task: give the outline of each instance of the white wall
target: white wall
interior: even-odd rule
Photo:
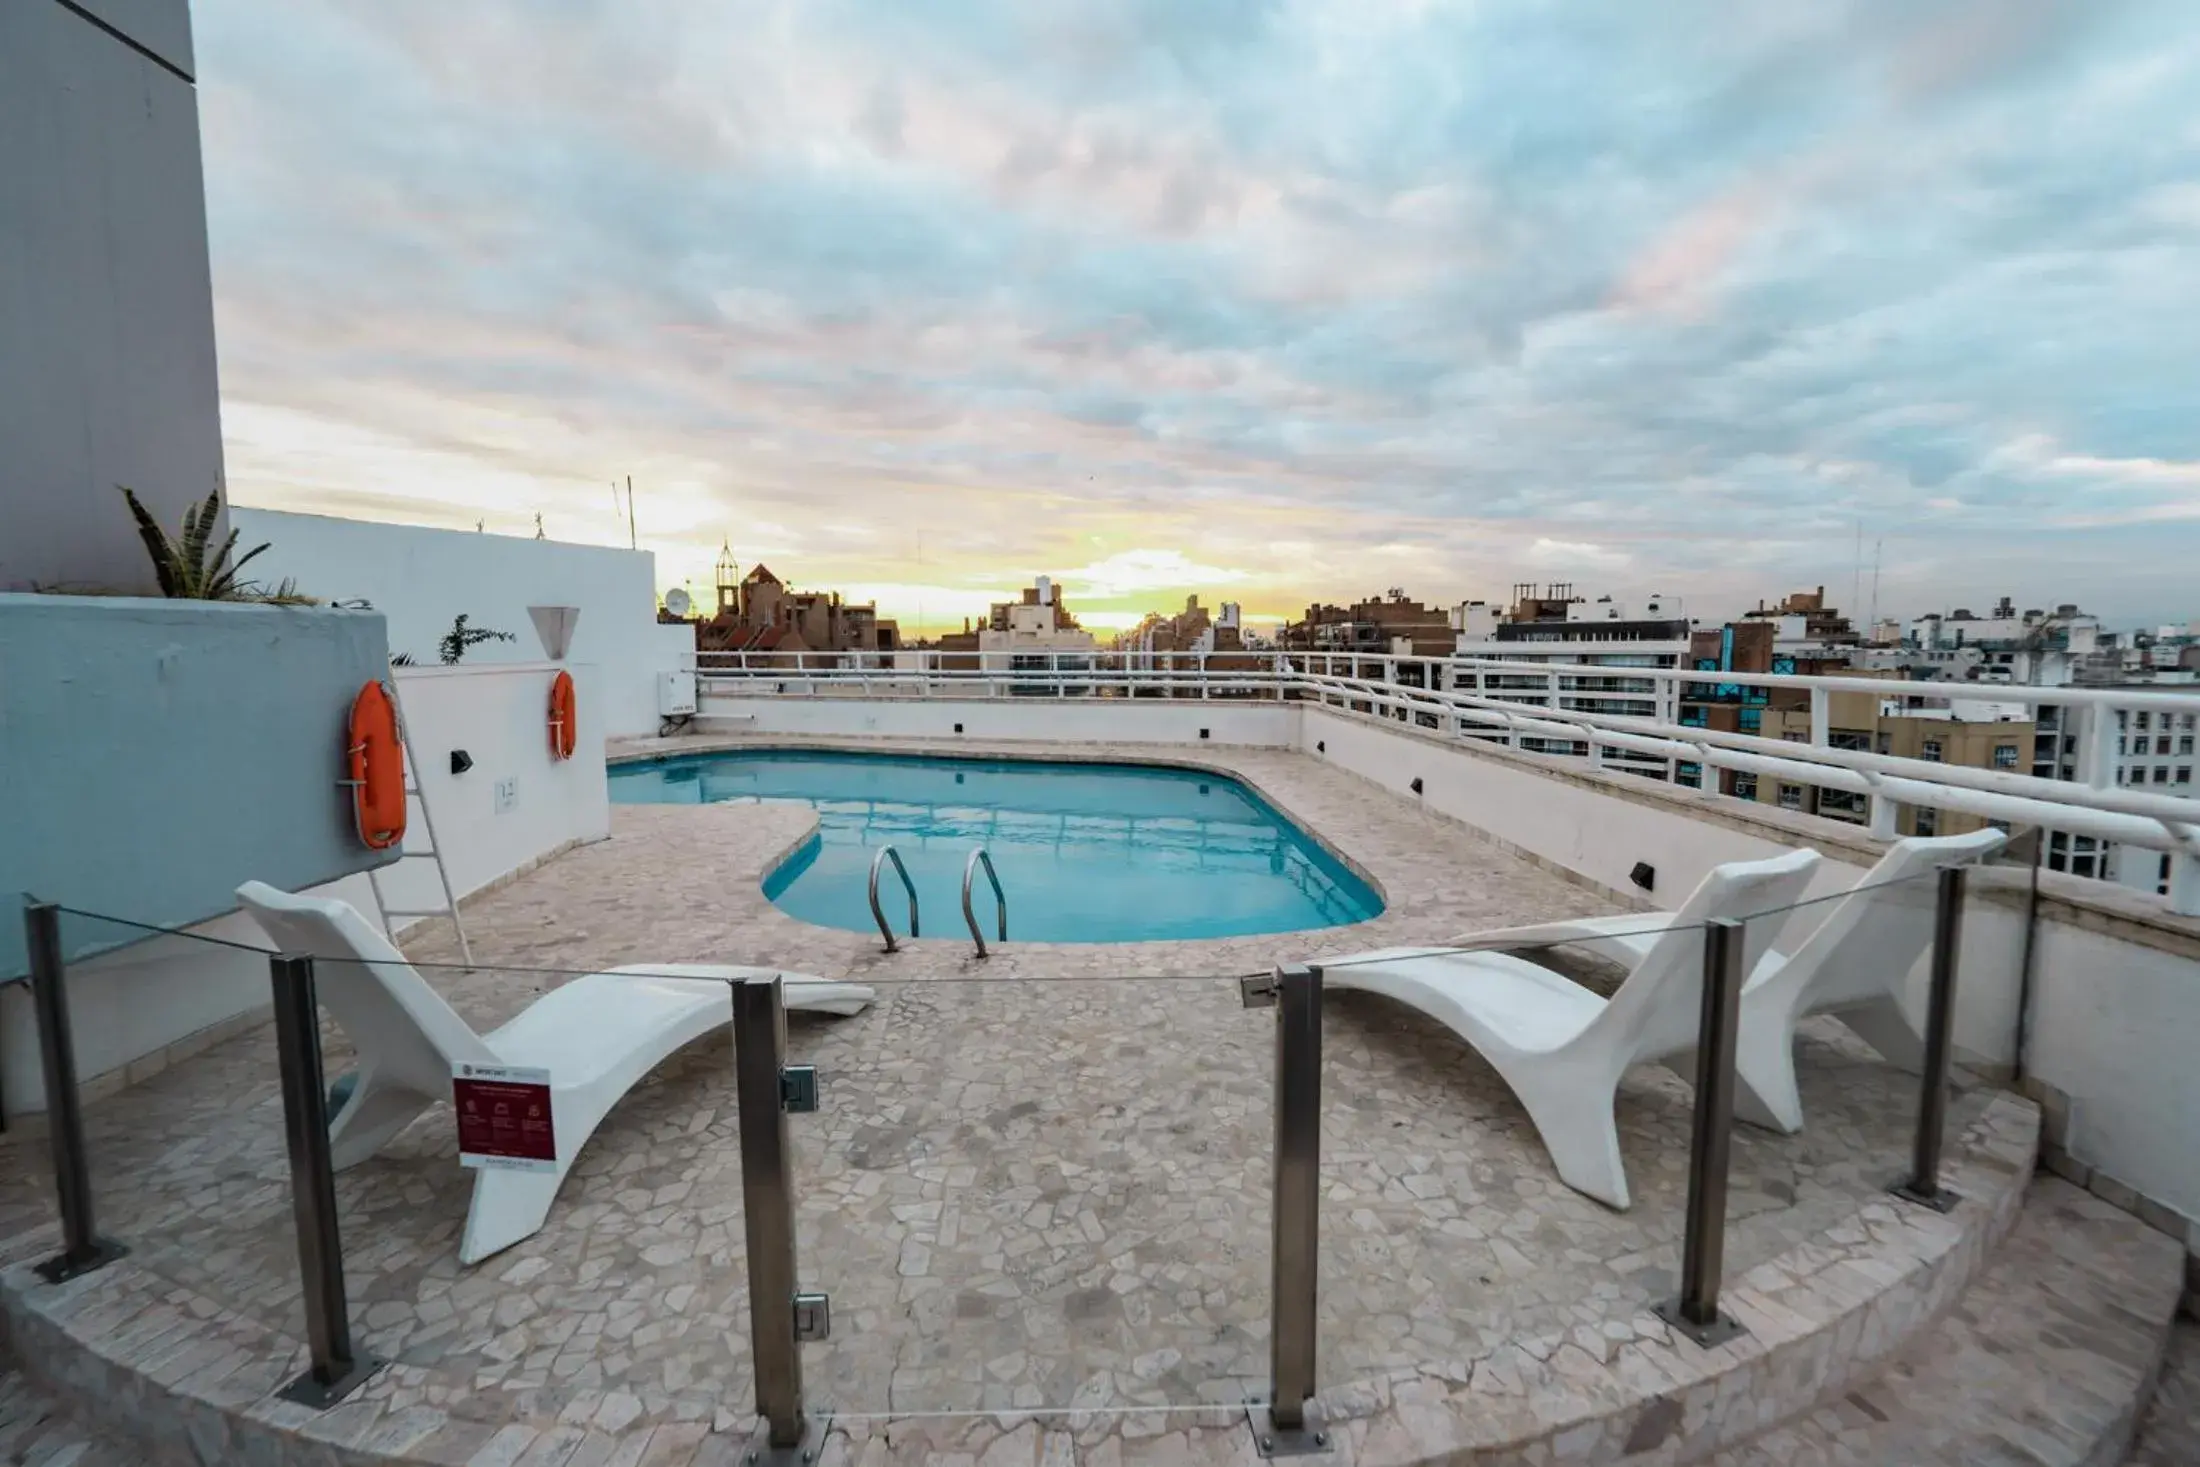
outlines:
[[[2066,1149],[2078,1159],[2194,1220],[2200,1217],[2200,1013],[2200,963],[2192,955],[2140,946],[2071,923],[2042,922],[2037,939],[2037,988],[2030,1053],[2030,1072],[2071,1097]]]
[[[654,556],[649,552],[309,515],[242,506],[233,509],[241,551],[263,542],[271,546],[246,572],[266,584],[294,577],[301,592],[327,600],[366,599],[386,615],[391,654],[408,653],[422,666],[437,663],[437,644],[461,613],[472,626],[511,632],[515,641],[479,645],[465,655],[464,666],[540,661],[546,655],[526,610],[531,605],[569,605],[581,608],[567,660],[597,667],[604,733],[615,736],[656,732],[656,673],[682,666],[681,654],[694,650],[689,628],[657,624]]]
[[[1298,705],[1236,701],[1173,699],[1022,698],[989,700],[756,697],[707,696],[699,709],[706,726],[770,733],[905,737],[954,738],[960,722],[962,736],[974,739],[1023,739],[1060,741],[1199,744],[1202,727],[1212,743],[1289,748],[1294,743]]]
[[[400,671],[400,695],[421,785],[434,806],[438,837],[456,889],[462,896],[573,842],[602,839],[609,831],[608,787],[600,749],[603,711],[597,668],[573,665],[580,722],[579,751],[568,761],[550,759],[547,724],[548,687],[557,667],[541,663]],[[263,1008],[270,998],[266,962],[256,955],[176,937],[158,938],[71,966],[68,985],[80,1080],[88,1082],[216,1025]],[[0,1096],[10,1116],[44,1110],[35,1025],[25,985],[0,989]],[[431,863],[409,860],[382,872],[383,887],[394,907],[442,905]],[[265,946],[266,938],[246,915],[233,913],[189,929],[195,935]],[[375,901],[366,876],[354,876],[320,889],[375,917]],[[425,847],[425,828],[415,801],[407,830],[407,850]],[[495,782],[506,777],[517,783],[511,810],[496,811]],[[449,753],[464,748],[475,762],[465,775],[450,774]],[[272,885],[291,886],[283,871],[257,873]],[[338,775],[332,747],[330,778]]]
[[[573,759],[552,760],[547,731],[548,692],[559,666],[539,661],[501,666],[399,669],[396,678],[418,782],[431,805],[452,888],[462,897],[570,842],[600,840],[609,834],[609,796],[601,748],[605,712],[600,668],[566,663],[575,680],[579,733]],[[441,906],[432,861],[408,860],[381,874],[390,905],[402,908]],[[427,827],[417,798],[410,805],[405,847],[410,854],[428,850]],[[496,787],[501,780],[513,781],[514,798],[508,810],[497,810]],[[472,769],[453,775],[450,754],[459,748],[472,756]]]

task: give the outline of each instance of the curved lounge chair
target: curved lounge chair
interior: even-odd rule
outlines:
[[[1922,1069],[1923,1042],[1900,1002],[1909,973],[1932,940],[1937,887],[1924,876],[1939,867],[1983,860],[2006,843],[2006,833],[1990,828],[1959,836],[1909,838],[1895,843],[1790,956],[1775,955],[1753,973],[1743,993],[1737,1052],[1737,1114],[1754,1123],[1789,1133],[1801,1130],[1803,1117],[1794,1064],[1795,1030],[1802,1017],[1830,1012],[1891,1063],[1914,1073]]]
[[[351,1039],[359,1055],[358,1080],[330,1125],[333,1166],[340,1170],[365,1161],[433,1103],[449,1101],[455,1064],[546,1068],[552,1075],[552,1121],[558,1155],[554,1173],[484,1169],[478,1175],[459,1251],[462,1264],[476,1263],[538,1231],[578,1153],[610,1108],[659,1063],[696,1038],[731,1022],[730,982],[771,974],[769,969],[693,964],[634,965],[582,976],[543,995],[517,1017],[486,1035],[476,1033],[368,920],[345,902],[290,894],[252,881],[237,889],[238,899],[283,951],[325,959],[316,974],[319,1000]],[[787,974],[786,1007],[853,1016],[874,1000],[868,987]]]
[[[1324,987],[1378,992],[1426,1012],[1460,1035],[1497,1070],[1528,1110],[1564,1182],[1616,1209],[1631,1205],[1613,1113],[1622,1073],[1635,1064],[1669,1059],[1692,1050],[1698,1036],[1703,940],[1695,925],[1713,917],[1734,918],[1783,906],[1798,897],[1820,861],[1816,851],[1797,850],[1769,860],[1723,865],[1708,875],[1608,1001],[1550,969],[1498,952],[1449,953],[1397,948],[1321,961]]]
[[[1577,918],[1461,934],[1443,945],[1448,949],[1474,952],[1535,946],[1580,945],[1598,955],[1631,967],[1640,963],[1668,928],[1702,920],[1701,915],[1691,916],[1705,892],[1701,882],[1679,911],[1640,912]],[[1783,911],[1750,921],[1744,936],[1744,971],[1754,975],[1774,949],[1792,914]],[[1774,905],[1784,907],[1800,895],[1800,885]],[[1716,878],[1722,866],[1706,876],[1706,883]],[[1746,916],[1747,911],[1727,915]]]

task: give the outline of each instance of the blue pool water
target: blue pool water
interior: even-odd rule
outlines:
[[[1360,922],[1382,911],[1380,895],[1248,788],[1224,776],[1153,767],[783,751],[684,757],[611,769],[611,799],[625,803],[696,803],[743,798],[807,802],[820,814],[817,838],[767,877],[765,896],[796,918],[829,927],[876,932],[866,893],[870,864],[879,847],[892,843],[917,887],[924,936],[967,936],[960,905],[962,872],[970,852],[981,843],[991,854],[1009,904],[1009,941],[1104,942],[1208,938],[1305,930]],[[882,875],[881,901],[897,933],[906,930],[907,898],[889,867]],[[972,900],[990,941],[994,932],[990,892],[980,873]]]

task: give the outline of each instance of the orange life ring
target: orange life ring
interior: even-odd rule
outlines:
[[[551,752],[554,760],[568,760],[575,751],[577,736],[577,719],[575,686],[569,672],[560,669],[552,682],[549,700],[549,731]]]
[[[398,845],[406,831],[407,813],[402,740],[394,702],[381,681],[364,683],[352,706],[348,723],[347,764],[357,835],[368,848],[379,850]]]

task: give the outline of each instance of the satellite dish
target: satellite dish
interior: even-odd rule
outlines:
[[[665,610],[674,618],[685,618],[691,610],[691,599],[687,591],[676,586],[665,593],[664,600]]]

